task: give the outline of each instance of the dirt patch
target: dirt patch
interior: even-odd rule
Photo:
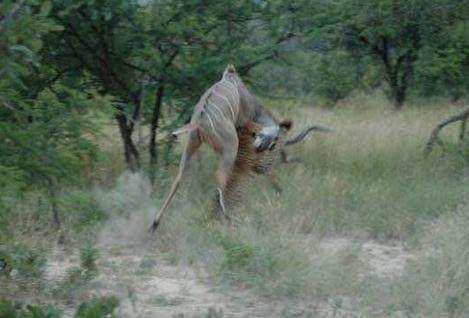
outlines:
[[[210,312],[214,315],[223,313],[223,317],[256,317],[301,316],[312,312],[319,317],[346,317],[348,313],[335,311],[334,303],[324,299],[313,304],[273,301],[260,298],[245,290],[222,288],[205,273],[185,266],[176,266],[169,263],[161,254],[150,252],[146,249],[119,245],[111,246],[107,245],[101,249],[101,256],[98,264],[99,274],[89,284],[86,292],[87,298],[108,295],[116,295],[122,301],[119,310],[119,317],[173,317],[181,314],[185,317],[204,317]],[[360,248],[359,256],[364,263],[365,261],[377,276],[395,276],[401,273],[407,260],[412,256],[399,245],[385,245],[370,241],[357,242],[346,238],[329,238],[319,242],[319,247],[328,253],[336,253],[348,248]],[[59,253],[55,253],[48,261],[45,273],[46,279],[51,282],[64,280],[68,269],[78,265],[78,257]],[[66,316],[70,317],[74,311],[70,306],[64,309]]]
[[[223,317],[269,317],[270,307],[259,302],[257,298],[243,291],[232,291],[225,293],[212,282],[208,276],[185,267],[171,265],[158,254],[132,255],[133,251],[129,249],[124,250],[120,249],[117,254],[115,249],[101,251],[101,260],[98,264],[99,274],[87,285],[86,298],[109,295],[116,295],[120,300],[119,317],[172,317],[181,313],[186,317],[204,317],[210,312],[214,314],[223,314]],[[63,255],[56,254],[47,263],[45,275],[48,281],[58,283],[66,278],[67,270],[79,264],[76,258],[68,259]],[[72,317],[74,311],[71,306],[63,307],[66,317]]]
[[[46,281],[51,282],[55,282],[64,280],[66,278],[68,270],[72,268],[73,266],[78,264],[78,260],[69,256],[66,256],[56,251],[48,260],[43,272],[42,276]]]
[[[349,248],[358,248],[360,260],[369,266],[373,273],[381,277],[392,276],[397,276],[403,272],[406,262],[414,256],[405,250],[405,248],[398,242],[392,242],[392,244],[381,244],[374,241],[357,241],[346,238],[328,238],[321,241],[319,245],[326,253],[334,254]]]
[[[407,261],[414,256],[408,252],[399,244],[393,246],[380,244],[371,241],[363,243],[362,248],[362,259],[368,263],[377,275],[382,276],[394,276],[402,274]]]

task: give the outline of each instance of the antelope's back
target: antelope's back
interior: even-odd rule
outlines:
[[[236,128],[240,110],[240,97],[236,83],[234,83],[225,79],[222,79],[207,90],[198,102],[194,116],[196,121],[209,133],[210,131],[216,133],[226,127],[227,123],[232,123]]]

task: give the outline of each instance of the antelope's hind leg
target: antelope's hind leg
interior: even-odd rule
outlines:
[[[155,216],[151,229],[152,233],[156,230],[160,222],[162,215],[169,206],[177,190],[182,178],[184,172],[188,169],[190,161],[195,152],[199,149],[202,142],[199,134],[198,130],[194,130],[190,132],[188,141],[185,147],[185,149],[181,157],[178,173],[174,179],[170,190],[165,199],[163,205],[161,209]]]

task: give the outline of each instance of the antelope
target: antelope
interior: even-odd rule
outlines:
[[[267,109],[262,106],[244,84],[233,66],[229,65],[225,70],[221,80],[208,89],[201,97],[196,105],[190,123],[171,133],[175,137],[187,133],[189,134],[179,165],[179,170],[163,203],[161,210],[156,213],[151,229],[153,233],[159,225],[163,213],[167,210],[175,195],[184,173],[187,169],[193,156],[204,142],[208,143],[216,153],[220,154],[220,162],[216,173],[217,185],[217,212],[226,217],[227,203],[232,208],[242,196],[242,179],[252,173],[266,175],[275,190],[280,194],[281,188],[272,169],[274,162],[279,156],[283,163],[298,161],[288,156],[285,147],[301,142],[312,131],[328,132],[332,130],[321,126],[310,126],[288,140],[284,138],[286,134],[292,127],[292,122],[288,120],[278,121]]]
[[[221,79],[207,90],[201,97],[196,105],[190,122],[172,133],[174,137],[184,134],[188,134],[188,139],[181,157],[178,172],[164,201],[160,211],[156,213],[150,231],[155,231],[160,223],[162,215],[166,211],[173,199],[184,173],[187,169],[193,156],[204,142],[209,144],[220,157],[216,175],[219,212],[226,217],[226,206],[224,198],[227,184],[232,173],[238,154],[239,144],[238,131],[244,129],[250,130],[249,126],[254,124],[260,127],[253,138],[253,144],[257,152],[269,151],[274,149],[281,133],[289,130],[291,126],[291,121],[284,121],[280,122],[264,107],[260,104],[256,98],[247,88],[237,73],[233,65],[228,65],[224,71]]]

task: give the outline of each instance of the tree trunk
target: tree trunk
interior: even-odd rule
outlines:
[[[396,109],[397,110],[401,110],[403,105],[406,98],[406,93],[407,87],[405,86],[399,86],[399,85],[396,87],[392,87],[392,97],[394,105],[394,106]]]
[[[152,114],[150,130],[149,150],[150,158],[150,179],[152,184],[154,183],[155,179],[156,165],[158,161],[158,152],[156,142],[156,138],[159,121],[161,113],[161,109],[164,93],[164,84],[160,83],[156,91],[155,96],[155,101],[153,110]]]
[[[462,118],[461,122],[459,138],[460,142],[463,142],[464,140],[465,135],[466,131],[467,122],[469,117],[469,113],[464,117]]]
[[[158,159],[158,155],[156,145],[156,137],[158,125],[159,120],[161,112],[161,108],[164,92],[164,84],[161,84],[156,91],[155,102],[151,120],[151,129],[149,145],[150,161],[152,165],[156,164]]]
[[[386,64],[386,69],[388,81],[391,89],[391,95],[392,101],[396,110],[401,110],[406,99],[407,87],[408,79],[411,74],[407,66],[403,67],[402,63],[405,57],[401,57],[393,66],[390,62],[387,66]]]
[[[59,211],[57,201],[57,186],[53,179],[46,176],[47,180],[47,184],[48,198],[51,205],[51,207],[53,215],[53,222],[56,229],[60,229],[61,224],[59,215]]]
[[[54,192],[51,197],[51,202],[53,214],[53,220],[55,225],[57,229],[59,229],[61,224],[59,217],[58,205],[57,204],[56,194]]]
[[[139,153],[133,142],[132,137],[132,130],[127,123],[127,119],[125,115],[119,112],[115,117],[118,123],[120,133],[124,148],[124,155],[126,163],[128,169],[134,172],[140,168],[140,158]]]
[[[142,85],[140,95],[138,99],[139,106],[138,109],[138,113],[135,114],[134,125],[134,129],[137,133],[136,143],[138,147],[139,150],[140,148],[144,142],[143,136],[142,121],[142,114],[141,109],[143,108],[146,95],[146,90],[144,85]]]
[[[371,47],[372,52],[380,59],[384,66],[385,78],[391,89],[391,98],[395,108],[399,111],[402,107],[406,99],[408,84],[413,75],[414,65],[416,58],[413,52],[407,52],[395,59],[391,58],[389,52],[392,45],[386,37],[381,38],[381,45],[376,45]],[[395,10],[395,14],[400,15],[400,5],[399,1],[394,1]],[[368,38],[361,38],[362,42],[369,44]],[[416,50],[418,46],[418,42],[416,39],[415,48]]]

